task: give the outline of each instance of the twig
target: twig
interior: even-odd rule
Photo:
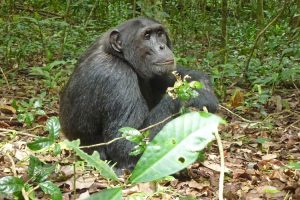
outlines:
[[[37,190],[40,186],[38,185],[36,186],[29,191],[28,190],[27,195],[30,195],[33,191]]]
[[[297,90],[299,92],[300,92],[299,88],[297,86],[294,81],[292,83]]]
[[[18,135],[22,135],[32,137],[37,138],[38,136],[24,132],[10,129],[0,128],[0,132],[8,133],[12,132],[18,134]]]
[[[267,26],[260,31],[256,38],[253,46],[251,50],[250,54],[248,58],[244,69],[239,78],[228,87],[232,87],[234,86],[239,82],[240,82],[243,77],[245,76],[246,78],[248,77],[248,73],[247,73],[249,69],[250,62],[252,58],[255,49],[256,49],[258,42],[260,38],[272,24],[276,22],[277,20],[281,15],[282,14],[286,7],[286,2],[279,12],[279,14],[272,19],[267,25]]]
[[[289,191],[287,191],[286,196],[285,194],[284,200],[288,200],[289,198]]]
[[[253,121],[246,119],[239,115],[231,111],[227,108],[221,105],[219,105],[219,107],[225,110],[231,114],[239,118],[248,123],[260,123],[262,122]]]
[[[22,195],[25,200],[29,200],[28,193],[26,192],[24,186],[22,189]]]
[[[294,128],[296,128],[294,129],[300,130],[300,128],[293,125],[290,126]]]
[[[32,8],[25,8],[24,6],[20,5],[16,5],[16,8],[20,10],[27,11],[33,13],[37,12],[38,13],[43,16],[48,17],[54,17],[63,18],[63,17],[55,13],[47,11],[34,9]]]
[[[125,138],[126,137],[121,136],[121,137],[114,138],[114,139],[109,141],[109,142],[103,143],[93,144],[95,145],[80,146],[80,148],[90,148],[102,146],[108,145],[118,140]]]
[[[217,141],[220,157],[220,170],[219,187],[219,200],[223,200],[224,183],[225,164],[224,154],[222,142],[219,134],[217,130],[215,133],[214,132]]]
[[[284,130],[285,132],[288,128],[292,127],[296,127],[294,125],[300,122],[300,119],[297,120],[291,124],[287,126]]]
[[[17,177],[17,173],[14,160],[13,159],[9,154],[8,152],[6,155],[9,159],[11,163],[11,169],[14,177]],[[30,194],[26,192],[24,186],[21,191],[22,191],[22,195],[25,200],[29,200],[29,196],[27,195]]]
[[[73,199],[77,199],[76,196],[77,196],[76,189],[76,165],[77,164],[73,163],[73,174],[74,172],[73,181],[73,195],[74,193]],[[74,156],[75,158],[75,155]]]
[[[121,136],[121,137],[114,138],[114,139],[104,143],[100,143],[91,145],[84,146],[80,146],[80,148],[90,148],[102,146],[108,145],[112,143],[121,139],[125,138],[125,136]],[[179,114],[180,113],[176,113],[172,115],[157,123],[149,126],[143,129],[142,129],[138,131],[143,132],[150,129],[163,123],[167,121],[175,116]]]
[[[138,131],[143,132],[150,129],[163,123],[169,120],[177,115],[179,115],[179,113],[176,113],[172,115],[157,123],[149,126],[143,129],[142,129]]]
[[[90,11],[89,15],[88,15],[84,21],[84,27],[86,27],[88,23],[88,22],[92,15],[99,1],[100,0],[96,0],[94,3],[94,4],[91,10]]]
[[[64,26],[63,33],[62,31],[61,44],[60,53],[61,59],[64,55],[65,43],[66,43],[67,35],[67,26]],[[64,20],[67,24],[68,23],[67,20],[69,16],[70,6],[71,3],[70,0],[68,0],[67,3],[66,11],[64,16]]]
[[[11,169],[14,176],[17,177],[17,173],[14,160],[13,159],[9,154],[8,152],[6,155],[9,159],[11,163]]]
[[[256,38],[254,44],[252,48],[249,56],[246,63],[245,68],[240,78],[243,78],[243,76],[247,77],[248,75],[247,73],[249,69],[249,65],[251,60],[254,53],[255,48],[256,49],[258,42],[261,37],[273,23],[275,23],[277,20],[282,14],[286,7],[286,4],[284,4],[283,9],[282,7],[280,11],[279,10],[279,14],[274,17],[259,33]]]
[[[10,89],[10,86],[7,78],[1,66],[0,65],[0,69],[4,79],[9,89]]]
[[[275,113],[272,113],[267,116],[263,121],[265,121],[271,117],[276,116],[281,117],[280,119],[282,120],[290,117],[293,116],[300,118],[300,114],[297,113],[297,111],[285,110],[283,110],[283,111]],[[282,115],[285,113],[289,113],[288,115],[284,116]]]
[[[43,128],[45,126],[43,125],[38,125],[29,129],[26,130],[28,131],[32,131],[39,128]]]

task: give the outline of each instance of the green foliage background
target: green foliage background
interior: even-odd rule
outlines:
[[[44,1],[40,0],[29,0],[23,1],[12,0],[8,1],[1,1],[0,14],[0,57],[1,65],[4,71],[15,72],[8,74],[8,79],[12,79],[19,73],[24,73],[39,77],[43,80],[46,87],[54,89],[57,93],[71,72],[78,57],[97,37],[110,28],[132,17],[143,16],[153,17],[162,22],[168,29],[173,41],[174,51],[177,57],[178,63],[207,72],[211,73],[220,99],[225,99],[227,86],[233,84],[245,69],[246,63],[258,32],[284,7],[284,12],[274,24],[267,30],[255,51],[248,68],[246,86],[251,88],[256,85],[265,86],[268,94],[273,92],[277,86],[291,87],[295,84],[300,86],[300,57],[299,12],[300,5],[299,0],[278,1],[274,0],[264,1],[263,10],[263,18],[258,20],[258,1],[250,0],[229,1],[221,0],[100,0],[75,1],[69,0],[65,1],[59,0]],[[222,31],[222,20],[225,15],[227,16],[226,26],[228,31],[226,36]],[[227,45],[223,45],[223,38],[227,38]],[[6,84],[1,76],[0,85]],[[225,2],[227,3],[227,7],[223,8]],[[223,58],[226,52],[227,59]]]

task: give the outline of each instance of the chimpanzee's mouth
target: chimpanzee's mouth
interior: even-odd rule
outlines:
[[[174,63],[174,59],[170,60],[169,60],[162,62],[158,62],[154,64],[158,65],[173,65]]]

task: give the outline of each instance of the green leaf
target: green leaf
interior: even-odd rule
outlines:
[[[46,112],[43,110],[40,109],[36,111],[36,114],[41,116],[46,115]]]
[[[49,137],[39,137],[39,138],[32,142],[27,144],[28,148],[34,151],[37,151],[50,146],[54,143],[54,139]]]
[[[203,86],[201,82],[197,81],[191,81],[189,84],[190,87],[192,88],[199,89],[203,88]]]
[[[50,194],[51,195],[51,199],[54,200],[62,200],[62,194],[59,188],[54,184],[50,181],[46,181],[42,183],[39,183],[39,185],[43,191],[47,194]]]
[[[54,135],[56,139],[59,135],[59,132],[61,127],[60,126],[59,120],[58,117],[51,117],[51,118],[47,120],[46,125],[47,129],[49,132],[49,133]]]
[[[46,73],[47,73],[49,72],[45,71],[40,67],[31,67],[30,71],[29,72],[30,75],[37,76],[47,77]]]
[[[35,101],[33,105],[34,108],[41,108],[42,106],[42,101],[39,99]]]
[[[54,155],[59,155],[61,152],[61,145],[59,144],[55,144],[54,147],[53,151]]]
[[[28,112],[24,114],[24,121],[26,124],[27,125],[31,125],[34,120],[34,115],[32,113]]]
[[[148,145],[144,153],[138,162],[130,178],[131,183],[153,181],[174,173],[186,167],[194,162],[198,157],[200,151],[210,142],[215,139],[214,138],[213,132],[217,131],[218,124],[225,122],[219,117],[210,113],[200,112],[191,112],[183,115],[173,120],[166,125]]]
[[[291,162],[286,166],[289,168],[297,170],[300,170],[300,162]]]
[[[34,175],[34,169],[38,166],[42,166],[43,164],[38,158],[31,155],[29,159],[28,173],[29,177],[33,177]]]
[[[146,141],[145,139],[149,136],[150,132],[148,131],[146,131],[142,133],[139,131],[133,128],[129,127],[124,127],[120,129],[119,128],[119,133],[120,132],[124,133],[121,135],[126,138],[128,140],[132,142],[137,144],[131,151],[129,154],[131,156],[135,156],[139,155],[143,153],[146,147]]]
[[[96,193],[92,195],[88,198],[85,200],[102,200],[100,199],[107,200],[122,200],[122,192],[121,188],[112,188],[110,189],[106,189],[100,192]]]
[[[67,140],[64,141],[64,142],[69,148],[73,149],[78,156],[82,159],[87,162],[88,165],[93,167],[103,176],[109,179],[111,179],[117,181],[118,181],[118,177],[117,176],[113,170],[106,161],[101,160],[98,152],[96,151],[91,155],[89,155],[83,151],[79,148],[79,140],[76,140],[71,142]]]
[[[279,192],[281,191],[275,188],[269,188],[271,189],[268,188],[264,190],[265,193],[274,194]]]
[[[13,107],[17,110],[18,110],[18,106],[19,107],[16,99],[13,99],[11,105]]]
[[[134,146],[134,147],[129,154],[131,156],[136,156],[141,154],[145,151],[146,145],[145,143],[142,143],[136,146]]]
[[[0,179],[0,193],[12,194],[13,193],[21,191],[24,185],[24,184],[23,180],[17,177],[9,176],[7,176]]]
[[[256,140],[256,142],[260,144],[264,144],[266,142],[271,141],[270,138],[268,138],[258,137]]]
[[[203,162],[205,161],[206,156],[204,151],[200,151],[197,159],[198,161]]]
[[[53,67],[61,65],[64,65],[66,62],[62,60],[56,60],[54,61],[47,66],[49,71],[50,70],[53,68]]]
[[[25,190],[27,192],[34,190],[34,188],[33,184],[31,184],[27,182],[24,184],[23,190]],[[36,198],[36,194],[35,192],[31,192],[29,195],[29,199],[32,200],[38,199]],[[20,198],[16,198],[16,200],[23,199],[22,192],[20,192],[16,193],[14,193],[14,196],[19,195],[20,195]],[[19,193],[20,193],[21,194],[17,194]]]
[[[143,134],[139,131],[136,129],[129,127],[124,127],[120,129],[119,128],[119,132],[123,133],[122,136],[123,136],[128,140],[134,143],[138,143],[137,144],[143,140],[144,138]]]
[[[55,165],[46,164],[42,163],[39,159],[33,156],[30,156],[28,170],[29,177],[38,182],[42,182],[46,180],[51,173],[55,170]]]

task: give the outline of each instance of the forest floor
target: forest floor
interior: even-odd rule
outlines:
[[[264,107],[268,115],[261,119],[258,109],[245,108],[242,115],[233,114],[234,110],[226,103],[222,103],[218,114],[225,118],[228,124],[220,128],[225,157],[226,172],[224,188],[224,196],[228,199],[282,199],[300,199],[300,172],[299,168],[300,154],[300,92],[298,88],[288,90],[279,90]],[[104,179],[95,171],[87,167],[79,166],[74,169],[73,165],[74,157],[64,151],[59,156],[53,156],[44,152],[35,153],[29,150],[26,144],[39,136],[48,135],[44,128],[46,120],[51,116],[58,116],[58,89],[53,90],[45,88],[45,84],[39,79],[28,76],[27,72],[19,73],[13,80],[9,80],[8,84],[1,88],[0,113],[0,177],[13,175],[13,171],[27,181],[28,155],[34,155],[47,163],[59,163],[60,167],[58,172],[49,178],[60,187],[64,199],[73,199],[75,194],[81,200],[90,194],[108,187],[112,184]],[[149,193],[148,199],[176,199],[181,195],[188,195],[198,199],[217,199],[219,174],[219,162],[220,158],[217,146],[215,142],[211,147],[206,150],[206,158],[204,162],[195,163],[187,169],[187,177],[156,183],[149,183],[137,184],[122,191],[124,197],[140,192]],[[34,123],[29,126],[17,120],[19,114],[13,106],[13,99],[19,101],[28,101],[46,90],[49,94],[42,98],[43,102],[42,110],[46,111],[44,115],[34,115]],[[40,199],[49,199],[38,188],[36,196]],[[25,112],[33,112],[34,108],[29,106]],[[76,176],[76,182],[73,181]]]

